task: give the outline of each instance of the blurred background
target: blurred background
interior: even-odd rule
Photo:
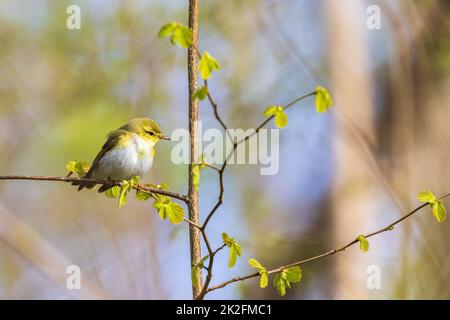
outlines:
[[[226,249],[217,256],[213,284],[251,272],[246,261],[253,256],[269,269],[340,246],[361,234],[383,227],[419,205],[414,195],[427,188],[441,195],[450,191],[450,3],[446,1],[282,0],[200,1],[200,49],[209,51],[221,62],[222,70],[211,77],[210,88],[230,128],[250,128],[260,124],[265,106],[286,103],[320,85],[328,87],[335,102],[332,112],[316,114],[312,97],[289,110],[289,125],[280,132],[280,171],[274,176],[260,176],[258,165],[231,165],[226,171],[225,202],[208,226],[214,248],[220,245],[223,230],[240,241],[244,251],[235,268],[228,270]],[[0,11],[0,174],[65,175],[65,163],[70,160],[92,161],[109,131],[135,117],[147,116],[156,120],[167,133],[179,128],[187,128],[187,76],[185,51],[156,36],[160,26],[171,20],[187,23],[187,1],[119,1],[1,0]],[[131,200],[119,211],[116,202],[94,192],[79,192],[67,184],[24,181],[0,181],[0,299],[74,298],[191,299],[187,224],[174,226],[160,219],[150,204]],[[292,288],[284,299],[450,299],[450,223],[438,224],[426,209],[388,233],[370,239],[371,248],[365,255],[355,246],[338,255],[304,265],[302,282]],[[186,192],[187,167],[170,163],[170,144],[160,143],[154,166],[144,182],[168,183],[173,191]],[[212,292],[207,298],[277,299],[275,288],[260,289],[255,279]],[[216,173],[204,170],[201,182],[201,214],[204,218],[219,194]],[[66,289],[66,268],[73,263],[82,269],[81,291]],[[73,3],[81,7],[81,30],[68,30],[66,8]],[[381,273],[381,289],[369,290],[366,284],[368,266],[377,265]],[[366,26],[370,4],[380,8],[381,30],[371,30]],[[218,127],[206,100],[200,106],[204,128]]]

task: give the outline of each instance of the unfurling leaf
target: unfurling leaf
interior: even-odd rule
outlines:
[[[424,190],[418,193],[420,194],[417,195],[417,199],[422,202],[429,203],[434,203],[436,199],[435,195],[431,192],[427,190]]]
[[[265,117],[269,117],[274,116],[275,118],[275,124],[278,128],[282,128],[286,126],[288,122],[288,118],[286,112],[285,114],[284,109],[282,106],[278,106],[274,105],[276,106],[270,106],[266,108],[263,114]]]
[[[118,199],[118,207],[119,209],[126,204],[126,199],[127,193],[130,189],[131,186],[129,182],[125,180],[122,183],[121,189],[120,192]]]
[[[279,112],[283,110],[283,107],[281,106],[269,106],[264,110],[263,115],[266,117],[274,116]]]
[[[153,204],[153,206],[157,211],[161,218],[161,219],[165,220],[167,217],[167,208],[170,202],[171,202],[169,197],[167,196],[156,194],[155,196],[155,200]]]
[[[357,239],[359,242],[360,246],[360,250],[365,253],[366,252],[369,250],[369,244],[368,240],[363,236],[365,235],[359,235],[357,238]]]
[[[201,76],[203,79],[207,80],[210,76],[213,71],[219,71],[220,69],[220,65],[218,62],[209,52],[205,51],[202,55],[200,59],[199,68]]]
[[[175,22],[169,22],[161,27],[158,33],[158,37],[162,37],[171,36],[179,25],[179,23]]]
[[[441,223],[445,221],[446,217],[446,209],[442,203],[441,199],[436,201],[431,204],[432,212],[433,215],[439,223]]]
[[[170,37],[171,44],[176,44],[183,48],[188,48],[192,45],[193,37],[192,31],[186,26],[180,23],[176,22],[170,22],[161,27],[157,35],[161,38],[166,37]]]
[[[287,269],[283,270],[285,272],[286,276],[286,280],[289,282],[296,283],[300,282],[302,276],[302,272],[299,266],[295,266]]]
[[[197,275],[197,270],[203,268],[204,264],[204,263],[209,257],[209,255],[205,255],[201,260],[194,264],[191,270],[191,279],[193,284],[195,284],[198,282]]]
[[[333,102],[331,97],[327,89],[323,87],[319,86],[316,89],[316,100],[315,98],[316,110],[317,112],[322,113],[328,110],[328,109],[332,104]]]
[[[121,192],[121,187],[119,186],[114,186],[105,191],[105,195],[108,197],[113,198],[118,198]]]
[[[200,165],[196,164],[193,164],[192,170],[193,178],[193,184],[196,191],[200,190],[199,189],[200,183]]]
[[[266,288],[268,284],[268,275],[267,271],[263,272],[260,272],[261,276],[260,277],[260,288]]]
[[[260,274],[260,287],[263,288],[267,287],[268,283],[268,273],[265,267],[260,264],[256,259],[251,258],[248,262],[251,267],[258,269],[258,271]]]
[[[158,194],[152,194],[155,200],[153,206],[157,211],[160,217],[164,220],[169,217],[169,221],[173,224],[181,223],[184,219],[184,210],[177,202],[172,202],[170,197]],[[156,186],[168,191],[167,185]]]
[[[74,160],[75,161],[70,161],[66,164],[66,168],[69,172],[73,172],[77,174],[80,178],[84,176],[88,171],[90,167],[90,166],[87,162]]]
[[[278,274],[274,279],[274,283],[273,283],[278,292],[279,296],[284,296],[286,293],[286,288],[291,288],[291,283],[299,283],[302,277],[302,272],[299,266],[295,266],[285,269],[284,269],[278,273]]]
[[[231,268],[236,264],[237,256],[241,256],[242,252],[242,250],[240,246],[236,240],[229,236],[224,232],[222,235],[223,242],[226,244],[230,251],[229,252],[229,260],[228,267]]]
[[[280,296],[284,296],[286,293],[286,287],[289,286],[285,278],[282,277],[282,272],[281,272],[275,276],[273,284],[277,291]]]
[[[260,270],[260,269],[264,268],[256,259],[252,258],[248,260],[248,262],[251,267],[255,268]]]
[[[131,187],[136,187],[138,186],[140,181],[140,177],[139,176],[135,176],[133,177],[129,180],[129,182]]]
[[[208,88],[205,86],[202,87],[196,90],[193,94],[193,99],[195,99],[204,100],[207,96],[208,92]]]
[[[280,129],[285,127],[288,123],[288,118],[286,114],[282,109],[281,111],[276,114],[275,119],[275,123],[276,127],[280,128]]]
[[[438,200],[434,194],[431,191],[427,190],[423,190],[417,195],[417,199],[422,202],[430,204],[431,212],[438,222],[441,223],[445,221],[446,217],[446,209],[443,204],[441,200]]]
[[[141,190],[136,190],[136,196],[135,198],[140,201],[144,201],[148,200],[151,196],[151,194],[150,192],[146,192]]]

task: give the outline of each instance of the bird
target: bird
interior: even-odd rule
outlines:
[[[117,129],[112,131],[107,135],[107,139],[87,172],[82,178],[106,179],[119,181],[128,180],[136,176],[142,177],[152,168],[155,151],[155,146],[160,139],[169,140],[171,139],[163,134],[158,124],[153,120],[149,118],[136,118],[130,120],[124,125]],[[78,185],[79,191],[85,188],[91,189],[95,187],[96,183],[81,181],[74,181],[71,185]],[[104,192],[113,186],[104,184],[100,187],[98,192]]]

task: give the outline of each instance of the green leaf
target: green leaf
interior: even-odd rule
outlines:
[[[439,223],[441,223],[445,221],[446,217],[446,209],[442,203],[442,201],[441,200],[437,200],[436,202],[431,203],[432,213],[433,215]]]
[[[268,275],[267,271],[260,271],[261,276],[260,279],[260,288],[266,288],[268,284]]]
[[[133,177],[129,180],[129,182],[131,187],[136,187],[138,186],[140,181],[140,177],[139,176],[135,176]]]
[[[225,244],[229,247],[230,247],[232,242],[231,241],[232,239],[227,233],[223,232],[222,235],[222,239]]]
[[[278,128],[282,128],[286,126],[288,122],[288,118],[282,106],[278,106],[274,105],[275,106],[270,106],[265,109],[263,113],[264,117],[269,117],[274,116],[275,118],[275,124]]]
[[[260,287],[263,288],[267,287],[268,283],[268,273],[265,267],[260,264],[256,259],[251,258],[248,262],[251,267],[258,269],[258,270],[260,274]]]
[[[291,282],[294,283],[299,283],[302,277],[302,272],[300,268],[301,267],[296,266],[281,270],[274,279],[274,285],[280,295],[283,296],[286,294],[286,288],[291,288]]]
[[[282,109],[281,111],[276,114],[275,119],[275,125],[280,129],[285,127],[288,123],[288,118],[286,114]]]
[[[202,86],[202,87],[196,90],[193,94],[193,99],[195,99],[204,100],[207,96],[208,92],[208,88],[206,86]]]
[[[194,265],[191,270],[191,279],[194,284],[198,282],[197,276],[197,272],[196,271],[204,266],[204,261],[209,258],[209,255],[205,255],[201,260],[194,264]]]
[[[231,268],[236,264],[237,256],[241,256],[242,254],[242,250],[240,246],[237,241],[229,236],[224,232],[222,235],[223,242],[228,246],[230,250],[229,253],[229,261],[228,265],[230,269]]]
[[[170,198],[165,196],[159,196],[158,198],[157,196],[153,205],[154,207],[157,211],[160,217],[164,220],[167,218],[168,214],[168,207],[170,203]]]
[[[363,236],[365,235],[359,235],[357,238],[360,244],[360,250],[365,253],[366,252],[369,250],[369,244],[368,240]]]
[[[281,111],[283,111],[283,107],[282,106],[278,106],[274,105],[275,106],[270,106],[268,107],[264,110],[263,115],[266,117],[274,116]]]
[[[169,22],[161,27],[158,33],[158,37],[162,38],[167,36],[171,36],[179,25],[179,23],[175,22]]]
[[[118,200],[118,207],[119,209],[126,204],[126,197],[128,190],[129,192],[130,186],[130,185],[128,181],[123,181],[123,183],[121,187],[121,189]]]
[[[220,65],[216,59],[208,52],[206,51],[205,50],[201,57],[199,67],[200,73],[202,78],[206,80],[208,79],[213,71],[219,71],[220,69]]]
[[[74,160],[75,161],[70,161],[66,164],[66,168],[69,172],[73,172],[77,174],[80,178],[84,176],[88,171],[90,167],[90,166],[87,162]]]
[[[76,170],[76,165],[78,161],[74,160],[73,161],[69,161],[65,166],[66,169],[70,172],[75,172]]]
[[[287,281],[282,277],[282,273],[279,273],[274,279],[273,285],[277,290],[277,291],[280,296],[284,296],[286,293]]]
[[[169,208],[168,215],[169,219],[172,224],[178,224],[184,221],[184,210],[182,206],[175,202],[171,202],[169,205],[170,210]]]
[[[136,190],[136,196],[135,198],[140,201],[145,201],[147,200],[152,196],[150,192],[145,192],[141,190]]]
[[[241,256],[242,252],[240,245],[235,241],[233,239],[233,243],[231,247],[230,248],[229,262],[228,264],[229,268],[232,268],[236,264],[237,256]]]
[[[248,262],[251,267],[256,268],[260,270],[260,269],[264,268],[256,259],[252,258],[248,260]]]
[[[436,200],[436,198],[434,194],[428,190],[424,190],[418,193],[420,194],[417,195],[417,199],[422,202],[429,203],[434,203]]]
[[[161,38],[166,37],[170,37],[171,44],[176,44],[183,48],[188,48],[191,46],[193,39],[193,35],[192,31],[186,26],[180,23],[176,22],[170,22],[161,27],[157,35]]]
[[[105,195],[108,197],[113,198],[118,198],[121,192],[121,187],[119,186],[114,186],[109,189],[105,191]]]
[[[234,240],[233,245],[233,247],[239,257],[240,256],[242,255],[242,249],[238,243],[238,242]]]
[[[200,166],[197,164],[193,164],[192,170],[193,178],[193,183],[195,190],[199,191],[200,181]]]
[[[283,270],[285,274],[287,282],[297,283],[300,282],[300,281],[302,277],[302,272],[300,267],[298,266],[294,266],[296,267],[293,267]]]
[[[229,258],[228,267],[230,268],[234,267],[234,266],[236,263],[237,259],[237,255],[236,251],[232,248],[230,248]]]
[[[184,219],[184,215],[185,215],[183,207],[177,203],[171,201],[170,197],[158,194],[152,194],[155,200],[153,206],[157,211],[160,217],[164,220],[169,217],[169,221],[173,224],[177,224],[181,223]],[[168,191],[167,185],[163,184],[163,185],[157,187]]]
[[[328,110],[328,109],[333,103],[333,102],[329,93],[327,89],[323,87],[319,86],[316,89],[316,100],[315,98],[316,110],[317,112],[322,113]]]

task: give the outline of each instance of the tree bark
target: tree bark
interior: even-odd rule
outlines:
[[[199,220],[198,199],[198,192],[194,185],[194,180],[193,165],[199,157],[198,150],[198,100],[192,98],[193,94],[198,86],[198,59],[197,55],[198,43],[198,0],[189,0],[189,27],[193,33],[193,40],[192,44],[188,50],[188,73],[189,95],[189,121],[190,143],[189,187],[188,194],[188,201],[189,219],[197,225]],[[190,252],[191,267],[195,263],[201,260],[200,230],[189,224]],[[202,287],[202,274],[199,268],[197,270],[197,282],[192,284],[193,298],[196,298],[201,291]]]

